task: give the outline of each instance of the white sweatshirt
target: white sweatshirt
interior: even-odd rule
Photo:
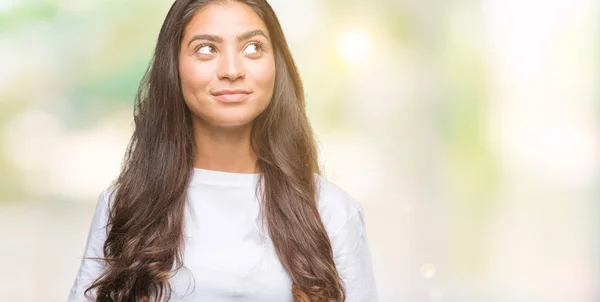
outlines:
[[[292,301],[291,288],[291,279],[279,261],[268,233],[261,226],[258,215],[261,201],[255,193],[258,174],[232,173],[194,168],[188,191],[188,198],[184,220],[185,234],[184,267],[175,273],[169,281],[173,290],[170,301],[200,301],[205,302],[228,301],[261,302],[279,302]],[[347,302],[366,302],[377,301],[376,285],[372,269],[371,258],[366,238],[362,207],[341,188],[317,175],[319,182],[319,211],[332,244],[335,264],[346,288]],[[106,238],[107,204],[112,201],[113,191],[106,190],[100,196],[93,217],[82,261],[69,297],[68,302],[86,301],[83,292],[100,274],[104,266],[103,262],[85,259],[89,257],[103,257],[103,245]]]

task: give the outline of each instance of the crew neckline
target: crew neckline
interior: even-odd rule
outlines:
[[[203,169],[194,167],[192,172],[192,176],[191,185],[209,184],[212,185],[237,186],[244,186],[255,185],[260,174],[261,173],[241,173],[212,170]]]

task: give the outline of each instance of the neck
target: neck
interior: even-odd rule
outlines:
[[[251,146],[251,125],[246,125],[234,128],[225,128],[211,127],[198,123],[194,123],[194,138],[196,147],[195,158],[195,167],[202,169],[219,171],[237,173],[257,173],[256,163],[257,157]]]

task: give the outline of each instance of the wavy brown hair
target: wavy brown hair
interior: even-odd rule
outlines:
[[[167,301],[171,296],[170,275],[184,266],[182,253],[184,224],[184,213],[188,185],[193,172],[195,149],[192,126],[192,115],[183,98],[178,70],[178,54],[185,27],[198,10],[208,4],[220,0],[176,0],[170,9],[160,31],[153,57],[139,87],[134,108],[134,131],[124,158],[121,173],[112,185],[117,189],[109,206],[108,233],[103,250],[106,269],[86,290],[86,297],[100,301]],[[305,112],[304,92],[299,75],[278,20],[270,5],[265,0],[235,0],[250,6],[267,26],[274,48],[276,71],[275,87],[270,105],[253,121],[251,138],[252,146],[257,155],[257,165],[260,175],[256,190],[263,199],[261,213],[280,261],[292,280],[292,295],[295,302],[345,301],[345,290],[334,263],[331,243],[317,208],[318,182],[315,176],[319,171],[316,149],[311,128]]]

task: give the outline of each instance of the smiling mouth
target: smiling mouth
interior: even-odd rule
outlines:
[[[250,93],[223,93],[225,94],[212,95],[213,98],[220,102],[227,103],[237,103],[242,102],[248,99],[250,95]]]

